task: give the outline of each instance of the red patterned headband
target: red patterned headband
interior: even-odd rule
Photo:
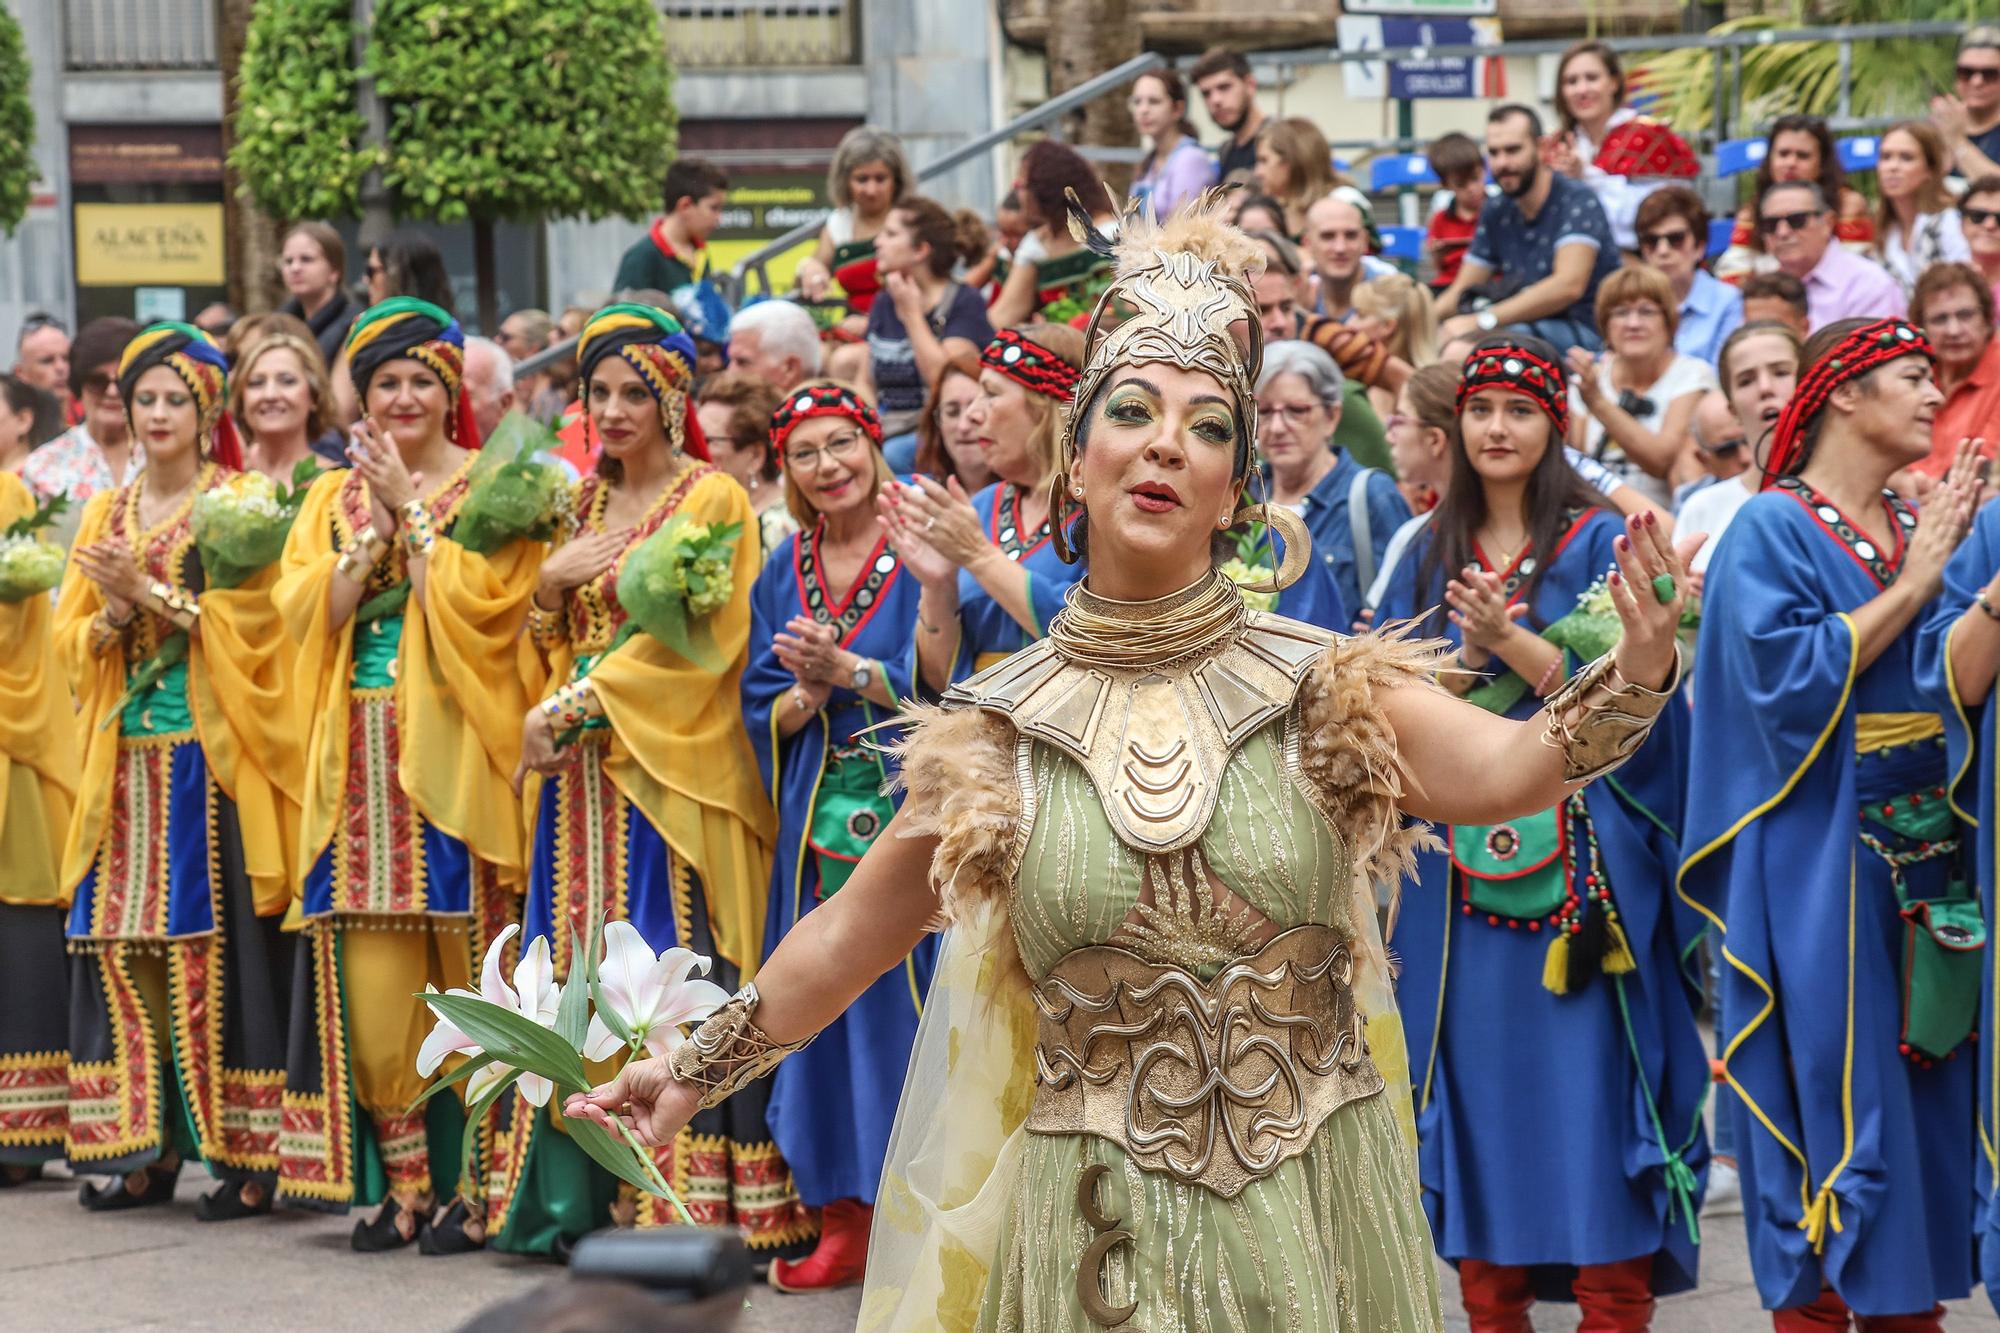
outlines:
[[[1548,415],[1556,427],[1559,439],[1566,438],[1569,430],[1569,400],[1566,377],[1560,366],[1521,346],[1502,344],[1478,348],[1467,358],[1457,395],[1455,409],[1461,415],[1472,396],[1484,389],[1501,389],[1528,397]]]
[[[1900,319],[1881,319],[1857,327],[1802,373],[1774,428],[1772,451],[1761,488],[1767,489],[1797,468],[1804,449],[1805,426],[1824,408],[1834,390],[1865,375],[1880,366],[1910,355],[1920,355],[1935,364],[1935,350],[1922,330]]]
[[[1065,403],[1072,402],[1080,379],[1080,370],[1050,351],[1011,328],[999,330],[981,352],[981,364],[1035,392]]]
[[[874,409],[849,388],[834,384],[811,384],[792,391],[773,413],[769,434],[773,452],[782,461],[786,439],[798,425],[812,417],[841,416],[854,421],[878,447],[884,435],[881,423]]]

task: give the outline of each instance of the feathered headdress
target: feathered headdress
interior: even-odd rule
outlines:
[[[1097,228],[1076,192],[1067,189],[1069,231],[1080,244],[1117,263],[1116,277],[1100,297],[1085,330],[1085,362],[1060,434],[1061,465],[1052,485],[1052,529],[1060,526],[1069,503],[1067,487],[1082,417],[1113,369],[1155,361],[1211,374],[1231,396],[1242,430],[1234,476],[1245,476],[1256,461],[1255,383],[1262,363],[1263,334],[1249,280],[1264,268],[1263,247],[1223,219],[1229,186],[1209,189],[1162,223],[1143,205],[1130,205],[1119,215],[1116,239]]]

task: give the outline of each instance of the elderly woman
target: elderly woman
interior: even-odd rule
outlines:
[[[793,389],[770,422],[772,448],[784,466],[788,503],[802,527],[768,562],[752,593],[750,656],[742,687],[743,717],[778,812],[777,848],[766,921],[766,951],[837,893],[895,811],[890,768],[864,736],[914,694],[908,645],[915,630],[920,585],[899,563],[877,518],[877,495],[892,479],[878,449],[883,429],[872,408],[847,386],[820,380]],[[876,1190],[936,950],[928,937],[776,1075],[767,1118],[805,1204],[820,1210],[821,1239],[810,1258],[772,1265],[771,1284],[789,1292],[828,1289],[861,1281]]]
[[[1333,444],[1345,390],[1341,372],[1327,353],[1309,342],[1285,341],[1268,345],[1257,389],[1258,422],[1269,501],[1300,514],[1311,537],[1314,557],[1332,574],[1341,605],[1350,613],[1358,612],[1390,538],[1411,513],[1392,475],[1360,466]]]
[[[1970,440],[1919,516],[1886,488],[1890,476],[1931,451],[1930,418],[1941,403],[1924,334],[1901,320],[1844,320],[1813,334],[1768,448],[1764,489],[1737,512],[1710,565],[1697,657],[1693,750],[1679,890],[1719,932],[1724,961],[1718,1041],[1725,1053],[1753,1275],[1780,1333],[1844,1326],[1937,1329],[1944,1301],[1966,1296],[1974,1279],[1975,1060],[1954,1059],[1977,1023],[1970,991],[1938,990],[1936,950],[1964,949],[1968,903],[1947,787],[1967,757],[1950,751],[1945,689],[1955,675],[1968,708],[1992,677],[1958,649],[1976,642],[1961,616],[1990,571],[1963,565],[1949,606],[1934,605],[1980,488]]]
[[[1066,550],[1091,562],[1048,635],[919,715],[902,749],[908,800],[837,896],[801,920],[756,980],[667,1060],[644,1060],[565,1108],[656,1140],[806,1042],[911,949],[941,914],[954,922],[925,1013],[891,1151],[862,1308],[864,1328],[1176,1328],[1196,1308],[1234,1326],[1281,1330],[1436,1330],[1442,1323],[1409,1150],[1404,1049],[1375,916],[1375,880],[1399,878],[1414,840],[1401,817],[1496,820],[1557,801],[1636,747],[1674,685],[1679,566],[1651,530],[1634,527],[1619,554],[1624,639],[1529,723],[1508,722],[1463,705],[1431,685],[1432,654],[1406,642],[1340,636],[1251,610],[1215,565],[1215,534],[1258,513],[1239,506],[1256,466],[1252,427],[1260,345],[1256,305],[1240,273],[1257,251],[1201,213],[1130,237],[1107,302],[1137,314],[1099,329],[1061,444],[1062,495],[1085,512]],[[1206,1090],[1190,1097],[1188,1070],[1210,1070]]]
[[[969,498],[955,482],[941,484],[925,476],[884,488],[880,506],[898,555],[922,587],[913,646],[919,678],[927,689],[938,692],[1041,637],[1080,569],[1061,558],[1051,480],[1056,468],[1056,439],[1079,372],[1081,336],[1063,326],[1002,330],[982,351],[978,396],[967,411],[997,482]]]
[[[168,1203],[182,1161],[197,1157],[223,1185],[202,1201],[202,1215],[217,1220],[270,1211],[279,1139],[274,1110],[283,1081],[285,1006],[291,989],[277,930],[293,889],[280,836],[284,823],[259,741],[273,727],[288,732],[284,699],[237,686],[277,649],[281,637],[246,633],[247,620],[269,604],[268,574],[259,589],[211,589],[191,533],[196,498],[222,485],[242,465],[238,442],[225,410],[224,357],[207,335],[183,323],[153,324],[126,345],[117,386],[146,465],[139,479],[87,503],[54,620],[57,648],[76,700],[84,763],[63,855],[62,888],[70,900],[71,994],[68,1158],[74,1172],[120,1176],[108,1189],[86,1184],[80,1202],[94,1212]]]
[[[518,645],[542,555],[542,544],[520,538],[482,555],[453,536],[480,440],[461,386],[463,335],[451,315],[427,301],[396,296],[362,313],[343,352],[364,417],[354,430],[353,470],[324,473],[312,486],[292,527],[273,598],[298,649],[294,679],[310,725],[300,801],[301,1000],[311,1007],[293,1026],[283,1106],[287,1132],[279,1186],[291,1203],[337,1211],[371,1202],[381,1180],[388,1197],[373,1219],[357,1222],[350,1241],[357,1251],[394,1250],[422,1238],[425,1253],[448,1253],[479,1244],[486,1203],[476,1180],[453,1181],[464,1117],[440,1104],[434,1122],[412,1105],[425,1088],[417,1055],[432,1022],[418,992],[470,984],[476,961],[510,920],[527,867],[519,808],[510,789],[527,695]]]
[[[1670,506],[1674,483],[1699,467],[1690,461],[1693,414],[1702,395],[1717,387],[1714,368],[1675,349],[1679,312],[1668,278],[1657,269],[1640,264],[1616,270],[1599,285],[1595,313],[1609,350],[1601,359],[1574,347],[1568,353],[1569,372],[1575,378],[1578,411],[1571,427],[1571,442],[1586,456],[1602,464],[1657,505]]]
[[[517,722],[528,808],[535,812],[523,935],[547,940],[559,977],[577,977],[572,945],[609,919],[631,924],[654,955],[679,946],[714,957],[715,975],[731,985],[762,958],[773,827],[770,807],[738,719],[738,689],[750,627],[750,589],[763,558],[742,487],[714,465],[690,397],[696,346],[676,319],[655,307],[620,303],[595,312],[580,334],[578,353],[590,433],[603,444],[596,469],[573,487],[570,525],[540,570],[528,615],[530,635],[553,688]],[[497,1156],[491,1223],[504,1251],[557,1254],[613,1217],[646,1225],[672,1220],[664,1201],[645,1196],[612,1213],[615,1181],[547,1122],[547,1113],[517,1098],[508,1145]],[[659,1153],[658,1166],[702,1222],[737,1226],[759,1257],[785,1253],[812,1233],[764,1125],[761,1093],[704,1118]],[[742,524],[733,550],[731,598],[706,621],[723,667],[691,663],[644,633],[616,642],[628,616],[616,593],[627,555],[676,515],[708,525]],[[554,738],[578,727],[576,742],[557,748]],[[578,836],[578,828],[616,830],[613,836]]]
[[[769,445],[768,424],[781,399],[780,392],[762,377],[732,369],[701,381],[697,394],[697,419],[715,466],[733,476],[745,490],[756,517],[762,555],[768,557],[797,526],[786,505],[781,468]]]

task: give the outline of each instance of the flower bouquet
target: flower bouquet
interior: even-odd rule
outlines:
[[[705,622],[709,616],[727,604],[734,592],[733,558],[742,523],[709,526],[676,513],[627,556],[617,582],[617,597],[629,618],[612,647],[642,630],[704,670],[721,671],[725,665]]]
[[[558,465],[537,456],[558,446],[556,437],[547,427],[519,412],[506,415],[481,450],[468,477],[468,494],[449,533],[463,548],[488,556],[518,538],[544,542],[553,536],[568,501],[568,478]]]
[[[0,602],[13,603],[50,590],[60,583],[64,571],[66,556],[61,548],[40,538],[39,532],[54,522],[68,508],[66,497],[56,496],[40,502],[32,513],[17,520],[0,533]]]
[[[556,981],[547,937],[538,937],[522,954],[509,985],[502,973],[502,953],[520,928],[511,925],[488,947],[478,991],[426,989],[420,996],[439,1018],[418,1054],[417,1073],[429,1078],[453,1052],[469,1058],[426,1090],[412,1109],[463,1080],[469,1125],[476,1126],[498,1099],[517,1084],[523,1097],[537,1108],[593,1087],[583,1060],[605,1060],[624,1050],[626,1059],[668,1055],[686,1039],[682,1027],[705,1019],[730,998],[721,988],[692,974],[709,972],[710,960],[678,946],[656,955],[630,923],[612,920],[604,929],[601,960],[596,939],[577,939],[569,984]],[[695,1221],[661,1174],[651,1152],[621,1123],[622,1142],[595,1121],[575,1119],[564,1124],[578,1146],[613,1175],[672,1203],[685,1223]],[[468,1156],[479,1135],[466,1134]]]
[[[1271,544],[1265,537],[1265,526],[1260,523],[1251,523],[1232,537],[1238,554],[1223,561],[1219,567],[1220,572],[1236,584],[1245,603],[1252,611],[1275,612],[1280,595],[1274,591],[1254,590],[1244,585],[1271,581],[1274,567],[1266,554],[1271,552]]]
[[[1607,582],[1601,577],[1581,593],[1573,609],[1544,628],[1539,636],[1585,664],[1614,649],[1623,631]],[[1528,692],[1528,682],[1510,669],[1495,680],[1472,689],[1466,696],[1468,701],[1497,714],[1504,714]],[[1685,645],[1691,645],[1700,619],[1698,599],[1690,597],[1683,609],[1678,632]]]
[[[304,459],[295,466],[289,487],[280,486],[260,471],[243,471],[196,497],[191,514],[191,528],[208,587],[225,589],[239,586],[278,559],[306,494],[321,469],[315,460]]]

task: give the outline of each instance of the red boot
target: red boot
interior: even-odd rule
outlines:
[[[1463,1259],[1458,1263],[1462,1303],[1467,1315],[1470,1333],[1532,1333],[1532,1325],[1527,1313],[1534,1300],[1527,1270],[1522,1267],[1498,1265],[1471,1259]]]
[[[855,1199],[840,1199],[827,1204],[822,1211],[820,1240],[813,1253],[796,1263],[777,1259],[770,1267],[769,1284],[782,1292],[800,1293],[831,1290],[858,1284],[863,1280],[873,1208]]]
[[[1918,1314],[1886,1316],[1857,1316],[1856,1321],[1862,1333],[1941,1333],[1946,1309],[1940,1304],[1934,1306],[1930,1311]]]
[[[1624,1261],[1581,1266],[1571,1286],[1581,1312],[1578,1333],[1643,1333],[1649,1326],[1655,1303],[1650,1286],[1653,1256],[1647,1255]]]
[[[1846,1330],[1849,1326],[1849,1312],[1843,1300],[1830,1288],[1823,1288],[1816,1300],[1806,1305],[1772,1311],[1772,1322],[1775,1333],[1824,1333],[1831,1329]]]

